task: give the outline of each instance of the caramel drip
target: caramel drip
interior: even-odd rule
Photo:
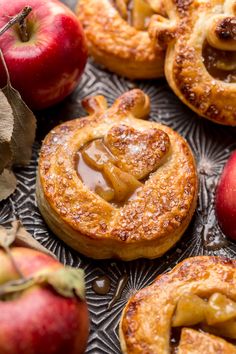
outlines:
[[[108,201],[113,199],[114,197],[114,191],[112,187],[109,182],[104,177],[102,172],[98,170],[92,168],[85,162],[81,152],[78,152],[77,161],[77,172],[79,177],[84,184],[92,191],[100,195],[103,191],[103,198]]]
[[[125,272],[120,278],[117,284],[117,286],[114,294],[111,300],[108,304],[108,310],[110,310],[113,306],[121,297],[124,289],[128,282],[129,278],[127,274]]]
[[[105,295],[109,293],[111,285],[110,279],[105,275],[103,276],[99,276],[95,278],[92,284],[92,288],[95,293],[99,295]]]

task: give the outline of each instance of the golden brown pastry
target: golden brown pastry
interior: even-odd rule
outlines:
[[[236,349],[230,342],[236,340],[236,261],[219,257],[207,256],[199,256],[186,259],[173,268],[170,272],[158,276],[152,285],[139,291],[131,298],[123,311],[120,327],[120,336],[122,352],[126,354],[167,354],[171,353],[186,354],[236,354]]]
[[[165,75],[169,84],[179,98],[194,111],[200,115],[220,124],[236,126],[236,4],[235,0],[208,0],[204,1],[194,0],[191,1],[187,0],[180,1],[170,0],[165,0],[165,8],[170,20],[168,20],[160,16],[153,17],[149,29],[150,36],[160,44],[164,48],[168,47],[165,62]]]
[[[84,29],[90,55],[99,63],[103,65],[111,71],[123,76],[133,79],[143,79],[156,78],[164,75],[164,52],[161,47],[154,42],[150,40],[147,29],[150,18],[156,11],[161,12],[162,7],[161,0],[135,0],[131,2],[130,0],[79,0],[78,6],[76,11]]]
[[[62,124],[52,130],[44,140],[39,161],[37,184],[37,197],[39,209],[50,228],[71,247],[88,256],[101,259],[114,257],[129,260],[141,257],[152,258],[160,256],[177,242],[187,227],[195,210],[197,197],[197,178],[195,162],[190,149],[185,140],[170,128],[161,124],[140,119],[148,115],[150,108],[149,98],[140,90],[133,90],[123,94],[108,110],[106,99],[102,96],[92,97],[84,100],[83,105],[90,115],[82,119],[76,119]]]

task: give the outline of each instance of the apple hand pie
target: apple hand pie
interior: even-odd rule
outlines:
[[[152,19],[149,28],[150,37],[167,50],[165,62],[165,75],[169,84],[179,98],[187,105],[198,114],[220,124],[236,126],[236,4],[235,0],[209,0],[203,1],[193,0],[194,1],[185,0],[181,1],[165,0],[165,7],[169,20],[157,14]]]
[[[113,0],[80,0],[77,9],[77,14],[84,28],[90,55],[99,63],[103,65],[111,71],[123,76],[133,79],[143,79],[156,78],[164,75],[163,64],[164,66],[164,50],[155,42],[150,40],[147,29],[151,17],[157,12],[162,14],[162,5],[161,0]]]
[[[116,257],[125,260],[130,260],[142,257],[151,258],[160,256],[176,243],[187,228],[196,207],[198,181],[194,157],[186,141],[170,128],[159,123],[142,120],[149,114],[150,108],[149,98],[140,90],[136,89],[123,94],[109,109],[103,96],[90,97],[83,101],[83,106],[90,113],[87,117],[66,122],[53,129],[44,140],[40,155],[37,182],[37,197],[39,209],[50,228],[71,247],[88,256],[100,259]]]
[[[236,348],[232,343],[236,338],[236,261],[219,257],[199,256],[186,259],[177,265],[169,272],[158,276],[152,285],[139,291],[131,298],[123,311],[120,327],[120,335],[122,352],[126,354],[150,353],[157,354],[167,354],[171,353],[186,354],[213,354],[217,353],[226,354],[236,354]]]

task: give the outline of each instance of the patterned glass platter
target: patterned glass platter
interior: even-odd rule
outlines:
[[[37,140],[35,144],[31,162],[27,167],[16,170],[18,181],[18,187],[15,193],[5,201],[0,203],[0,224],[8,226],[13,219],[20,219],[29,232],[41,243],[57,255],[61,262],[76,267],[81,267],[85,270],[86,278],[87,299],[89,306],[91,322],[90,336],[86,353],[98,353],[120,354],[120,349],[118,335],[118,326],[121,312],[129,297],[136,291],[150,284],[157,275],[168,270],[185,258],[197,255],[220,255],[235,258],[236,254],[236,244],[226,239],[219,228],[215,215],[214,204],[214,192],[222,169],[231,152],[236,148],[236,129],[217,125],[199,117],[180,102],[171,91],[164,79],[144,82],[138,81],[132,82],[108,72],[95,64],[90,60],[81,81],[75,92],[62,103],[50,109],[37,113],[38,123]],[[114,260],[106,261],[95,261],[82,256],[65,245],[48,229],[41,216],[37,207],[35,197],[35,181],[38,156],[42,139],[51,128],[63,121],[86,115],[80,104],[81,99],[90,95],[100,94],[105,96],[110,104],[119,96],[126,91],[136,87],[140,88],[151,97],[151,111],[150,120],[161,122],[178,131],[189,143],[195,155],[197,161],[199,177],[199,195],[197,209],[190,225],[178,244],[162,257],[153,261],[139,260],[131,262],[123,262]],[[107,275],[111,281],[111,287],[107,295],[97,295],[93,290],[92,285],[97,276]],[[121,278],[123,282],[123,290],[112,306],[108,306],[114,295]],[[63,1],[73,9],[77,0]]]

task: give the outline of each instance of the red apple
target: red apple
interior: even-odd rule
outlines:
[[[85,43],[85,39],[82,28],[75,14],[67,7],[57,0],[0,0],[0,28],[8,22],[10,17],[15,15],[21,11],[25,6],[29,6],[33,9],[26,19],[26,25],[29,36],[29,40],[25,42],[22,41],[19,30],[19,26],[15,25],[4,33],[0,38],[0,48],[2,49],[9,71],[12,84],[20,93],[27,104],[34,109],[41,109],[52,105],[60,101],[73,91],[84,69],[87,58],[87,51]],[[2,88],[6,82],[6,76],[2,64],[0,64],[0,84]]]
[[[225,235],[235,240],[236,240],[236,151],[234,151],[225,166],[218,185],[216,193],[216,212],[218,219],[220,225]]]
[[[49,286],[35,285],[28,289],[18,293],[13,297],[8,294],[4,300],[0,297],[0,354],[80,354],[84,352],[86,346],[88,334],[88,312],[86,302],[76,297],[72,298],[63,297]],[[19,268],[25,277],[29,277],[43,270],[56,270],[64,266],[51,257],[35,250],[20,247],[18,248],[12,248],[12,254]],[[8,281],[19,278],[8,256],[2,251],[0,251],[0,289],[3,284]]]

